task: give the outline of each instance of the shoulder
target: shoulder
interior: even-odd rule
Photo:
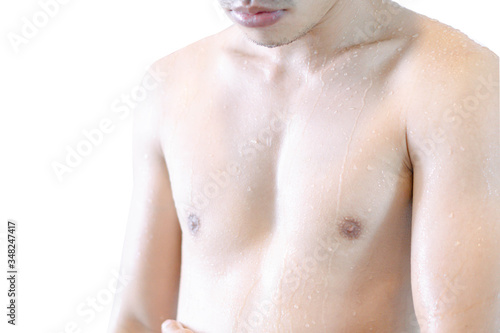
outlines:
[[[214,68],[220,60],[227,37],[231,32],[231,27],[216,34],[204,38],[186,46],[172,53],[157,60],[151,65],[150,70],[161,74],[163,86],[170,89],[180,86],[184,83],[188,82],[192,85],[202,80],[209,70]]]
[[[418,37],[413,40],[400,76],[406,82],[400,86],[404,91],[408,144],[413,160],[424,157],[434,158],[440,154],[469,146],[473,149],[474,145],[479,146],[495,140],[495,125],[498,121],[498,56],[488,49],[478,44],[459,31],[436,21],[421,16]]]
[[[213,80],[213,74],[217,69],[223,50],[222,50],[229,28],[216,34],[204,38],[162,57],[150,65],[143,78],[141,85],[147,92],[147,98],[141,102],[141,106],[136,113],[143,113],[145,109],[157,120],[181,109],[178,104],[189,100],[195,91],[206,87],[210,80]]]
[[[407,55],[405,69],[406,79],[410,78],[413,84],[412,89],[415,93],[431,93],[435,95],[439,92],[445,100],[470,89],[475,87],[475,82],[482,76],[495,76],[498,82],[498,56],[487,48],[476,43],[463,33],[437,21],[419,15],[418,22],[418,37],[413,39]]]
[[[211,83],[214,79],[220,65],[226,39],[230,29],[226,29],[216,34],[206,37],[159,59],[150,65],[141,83],[141,89],[146,97],[142,99],[133,112],[135,127],[150,137],[155,135],[160,138],[159,133],[171,127],[175,122],[170,121],[186,110],[186,105],[190,103],[198,91],[210,88]]]

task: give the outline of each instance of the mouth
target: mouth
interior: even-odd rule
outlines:
[[[239,24],[246,27],[256,28],[261,27],[266,27],[274,24],[280,20],[286,11],[283,9],[278,10],[265,8],[253,7],[245,8],[247,7],[241,7],[230,11],[232,18]]]

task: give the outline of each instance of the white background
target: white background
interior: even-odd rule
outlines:
[[[114,281],[113,272],[118,270],[132,186],[131,141],[131,116],[121,120],[112,110],[112,105],[134,89],[147,68],[153,61],[203,37],[214,33],[229,25],[217,11],[213,0],[166,1],[152,0],[131,1],[68,0],[38,33],[15,51],[7,37],[8,32],[20,34],[24,17],[30,19],[42,10],[37,0],[3,1],[0,5],[0,115],[0,238],[0,308],[2,332],[39,332],[63,333],[67,324],[75,321],[81,332],[106,332],[111,306],[108,285]],[[403,0],[401,4],[459,29],[478,42],[500,53],[498,15],[493,0]],[[6,226],[8,218],[18,220],[18,262],[20,274],[18,280],[18,327],[7,326],[6,244]],[[64,174],[61,182],[50,165],[55,161],[64,163],[68,146],[74,148],[85,138],[81,131],[95,129],[104,118],[110,118],[114,127],[72,173]],[[89,298],[99,297],[99,312],[86,305]],[[78,309],[85,311],[85,315],[78,314]]]

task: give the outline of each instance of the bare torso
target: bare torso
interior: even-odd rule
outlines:
[[[406,142],[405,121],[405,97],[401,90],[405,53],[412,44],[411,39],[395,38],[346,50],[324,64],[310,64],[317,67],[307,76],[291,71],[270,71],[259,56],[238,53],[228,46],[235,33],[230,29],[191,47],[188,61],[177,55],[179,74],[173,70],[171,87],[165,97],[166,103],[162,134],[162,145],[171,179],[173,195],[182,232],[182,267],[177,320],[197,332],[418,332],[411,297],[410,266],[412,173]]]

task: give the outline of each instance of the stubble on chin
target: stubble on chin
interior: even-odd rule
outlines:
[[[262,46],[268,48],[274,48],[283,46],[288,45],[305,36],[314,28],[314,25],[310,25],[312,26],[306,28],[301,32],[294,37],[290,38],[283,38],[279,41],[275,41],[265,42],[253,39],[246,33],[244,33],[245,37],[250,41],[257,45]]]

